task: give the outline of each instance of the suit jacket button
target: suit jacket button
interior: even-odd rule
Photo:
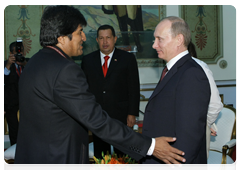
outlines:
[[[103,91],[103,93],[106,93],[106,91]]]

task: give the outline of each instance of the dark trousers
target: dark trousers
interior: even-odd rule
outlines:
[[[4,111],[6,112],[5,116],[6,116],[9,132],[9,136],[11,145],[15,144],[17,141],[18,128],[19,122],[18,123],[17,113],[19,109],[19,106],[17,105],[12,106],[10,105],[4,105]]]
[[[103,151],[105,156],[107,154],[107,150],[111,156],[111,145],[107,143],[101,139],[96,136],[97,135],[92,134],[93,136],[93,140],[94,152],[94,156],[99,159],[100,159],[104,158],[102,157],[102,153]],[[124,153],[114,147],[114,149],[113,147],[115,153],[116,153],[118,157],[123,157],[121,156],[126,155]]]

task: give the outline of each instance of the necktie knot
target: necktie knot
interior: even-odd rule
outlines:
[[[168,70],[167,66],[165,66],[162,72],[161,79],[159,80],[162,80],[168,71]]]
[[[105,56],[104,58],[106,63],[106,60],[107,62],[110,57],[109,56]]]

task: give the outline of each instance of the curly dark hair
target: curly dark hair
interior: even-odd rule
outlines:
[[[77,29],[79,25],[83,27],[87,25],[87,23],[84,17],[79,10],[71,6],[60,5],[58,6],[47,6],[45,9],[41,19],[40,39],[40,43],[42,47],[49,46],[53,46],[57,44],[58,42],[57,38],[61,36],[68,36],[71,41],[72,37],[72,33]]]

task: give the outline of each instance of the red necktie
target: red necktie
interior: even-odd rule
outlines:
[[[166,66],[165,66],[162,72],[161,78],[160,81],[163,79],[166,74],[168,70]]]
[[[105,61],[102,67],[104,76],[105,78],[107,73],[108,67],[108,59],[111,57],[108,56],[106,56],[104,57]]]

